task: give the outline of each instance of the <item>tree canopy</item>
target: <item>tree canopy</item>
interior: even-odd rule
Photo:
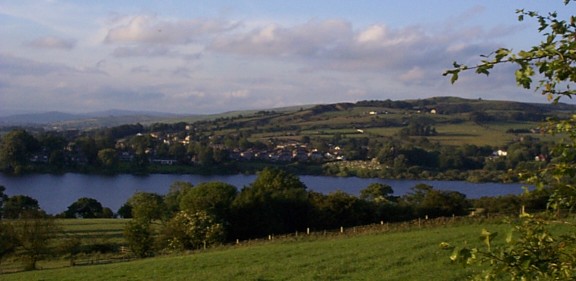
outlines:
[[[155,193],[141,192],[137,192],[130,198],[127,203],[131,208],[131,214],[134,219],[150,222],[154,220],[164,219],[167,214],[167,210],[163,200],[162,196]]]
[[[189,190],[180,200],[180,209],[189,213],[192,214],[203,211],[210,214],[221,220],[228,220],[230,206],[237,194],[237,189],[235,186],[222,182],[207,182],[205,183],[201,183]]]
[[[64,213],[66,218],[98,218],[103,217],[104,212],[103,211],[104,209],[101,203],[96,200],[92,198],[82,197],[70,205]]]
[[[513,230],[516,235],[506,239],[506,244],[502,246],[492,243],[497,234],[483,229],[480,235],[487,249],[469,248],[456,248],[450,258],[465,265],[484,262],[491,266],[479,277],[485,280],[500,280],[505,276],[513,280],[574,280],[576,276],[575,234],[560,236],[553,235],[547,226],[549,222],[546,218],[527,213],[523,208]],[[473,67],[454,62],[454,67],[443,74],[450,76],[452,84],[457,81],[461,72],[471,70],[479,74],[489,75],[491,70],[497,65],[508,64],[516,66],[515,77],[517,85],[529,90],[532,86],[554,104],[563,98],[571,98],[576,92],[574,88],[576,80],[576,15],[570,15],[566,18],[561,18],[557,12],[545,12],[517,10],[519,22],[528,17],[536,20],[539,26],[538,30],[543,36],[542,41],[527,50],[514,51],[508,48],[500,48],[488,55],[483,56],[482,61]],[[557,220],[561,210],[567,208],[571,211],[576,204],[576,123],[576,116],[566,120],[551,120],[546,132],[558,134],[559,143],[552,152],[552,164],[541,170],[528,170],[521,176],[540,190],[545,189],[551,192],[548,206]],[[566,6],[572,5],[570,0],[563,0]]]

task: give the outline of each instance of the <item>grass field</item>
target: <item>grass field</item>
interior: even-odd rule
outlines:
[[[123,240],[123,230],[127,220],[117,219],[62,219],[57,221],[62,228],[64,234],[69,235],[75,235],[83,239],[99,238],[100,239],[110,239]]]
[[[478,244],[480,230],[484,227],[494,230],[503,231],[509,227],[502,224],[474,224],[448,224],[448,225],[403,231],[366,234],[351,236],[345,234],[322,237],[301,235],[297,238],[263,242],[247,245],[243,244],[184,255],[159,257],[133,261],[103,265],[82,266],[25,272],[1,275],[1,280],[175,280],[463,280],[472,273],[472,269],[450,264],[449,257],[450,251],[439,249],[439,243],[446,241],[458,244]],[[89,229],[95,227],[90,225],[78,226],[71,223],[66,228]]]

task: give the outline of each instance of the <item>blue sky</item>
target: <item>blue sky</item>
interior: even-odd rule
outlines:
[[[378,0],[330,1],[326,0],[304,1],[241,0],[233,1],[64,1],[0,0],[0,115],[29,112],[61,111],[78,113],[114,109],[138,110],[201,114],[250,109],[262,109],[298,105],[380,99],[414,99],[438,96],[545,102],[545,98],[536,93],[515,87],[512,67],[501,67],[489,76],[465,75],[454,86],[441,74],[455,61],[470,63],[478,61],[480,54],[487,54],[498,47],[527,48],[541,40],[533,21],[517,22],[516,9],[568,12],[562,1],[440,0],[400,1]]]

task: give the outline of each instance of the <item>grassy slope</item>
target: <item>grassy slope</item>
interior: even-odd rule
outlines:
[[[305,239],[298,241],[277,241],[254,245],[249,247],[239,246],[182,256],[153,258],[123,263],[82,267],[66,268],[4,275],[1,280],[194,280],[462,280],[471,273],[470,269],[450,264],[448,257],[450,252],[439,249],[439,243],[445,241],[461,244],[472,238],[471,244],[480,243],[476,239],[482,227],[501,230],[506,229],[505,225],[482,225],[474,224],[431,228],[411,231],[379,234],[370,234],[352,237],[343,236],[323,239]]]

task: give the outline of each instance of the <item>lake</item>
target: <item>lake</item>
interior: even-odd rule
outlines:
[[[119,175],[109,176],[69,173],[59,175],[39,174],[20,176],[11,176],[0,174],[0,185],[6,186],[6,192],[9,196],[20,195],[26,195],[38,200],[41,208],[50,214],[55,214],[65,211],[67,207],[81,197],[87,197],[97,199],[105,207],[109,207],[115,212],[136,192],[154,192],[162,195],[167,193],[171,184],[176,181],[190,182],[194,185],[204,182],[219,181],[231,184],[240,189],[252,183],[255,179],[256,175],[215,175],[211,176],[193,175],[156,174],[143,176],[129,175]],[[334,191],[339,190],[355,195],[372,183],[382,183],[390,185],[394,191],[394,195],[399,196],[409,193],[411,188],[419,183],[426,183],[440,190],[451,190],[463,193],[469,198],[478,198],[484,196],[495,196],[511,194],[521,194],[523,184],[473,183],[458,181],[399,180],[392,180],[372,178],[342,177],[314,176],[300,176],[300,180],[311,190],[327,194]]]

